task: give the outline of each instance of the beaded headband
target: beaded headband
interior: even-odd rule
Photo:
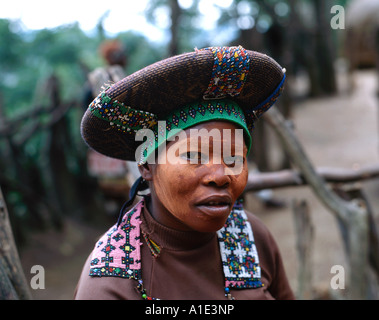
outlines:
[[[176,135],[178,131],[176,129],[183,130],[208,121],[228,121],[235,124],[244,130],[244,138],[249,154],[252,140],[250,133],[247,127],[245,116],[243,111],[235,102],[225,99],[220,100],[202,101],[195,102],[175,111],[164,119],[164,127],[157,125],[153,127],[154,136],[147,137],[146,141],[140,150],[138,164],[142,164],[146,162],[150,155],[165,141]]]

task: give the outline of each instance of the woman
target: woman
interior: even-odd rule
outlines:
[[[75,299],[294,299],[285,274],[281,257],[274,239],[264,225],[253,215],[244,211],[239,198],[247,184],[248,171],[246,158],[251,146],[251,132],[255,121],[275,102],[283,87],[285,75],[281,67],[268,56],[239,47],[208,48],[162,60],[127,77],[101,93],[90,106],[82,120],[82,136],[89,146],[106,155],[125,160],[137,160],[141,176],[132,187],[131,198],[121,210],[119,220],[98,242],[85,264],[75,295]],[[137,192],[150,188],[150,194],[146,196],[131,209],[126,207],[132,204]]]

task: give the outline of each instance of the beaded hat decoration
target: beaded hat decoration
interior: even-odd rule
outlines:
[[[214,57],[214,63],[210,82],[207,89],[204,94],[204,99],[213,99],[217,98],[219,99],[227,97],[228,95],[232,97],[239,95],[241,91],[248,72],[250,59],[243,48],[240,46],[230,48],[226,47],[218,48],[207,48],[202,50],[211,50]]]
[[[284,71],[276,61],[264,54],[239,47],[211,47],[179,55],[159,61],[128,76],[104,90],[90,105],[83,117],[81,125],[82,137],[90,147],[104,155],[124,160],[144,162],[146,155],[157,147],[158,133],[158,121],[162,120],[166,121],[167,135],[173,129],[184,129],[204,121],[219,120],[232,121],[244,130],[245,141],[249,150],[251,142],[250,134],[256,121],[273,105],[282,91],[285,78]],[[136,134],[142,129],[151,129],[155,134],[155,142],[145,140],[142,157],[136,159],[135,152],[142,142],[136,140]]]

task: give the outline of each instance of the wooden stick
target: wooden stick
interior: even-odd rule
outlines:
[[[30,299],[31,297],[27,282],[23,271],[16,246],[14,240],[6,205],[0,187],[0,287],[5,290],[0,290],[1,295],[0,299]]]
[[[297,254],[299,262],[298,277],[298,284],[297,299],[312,299],[313,294],[312,291],[312,254],[313,250],[314,228],[311,220],[311,216],[308,204],[305,200],[293,200],[293,210],[296,234],[296,242]]]

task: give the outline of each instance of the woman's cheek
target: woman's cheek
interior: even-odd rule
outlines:
[[[232,177],[233,181],[233,188],[235,195],[236,199],[242,194],[246,186],[248,179],[248,172],[247,167],[240,173],[242,174]]]

